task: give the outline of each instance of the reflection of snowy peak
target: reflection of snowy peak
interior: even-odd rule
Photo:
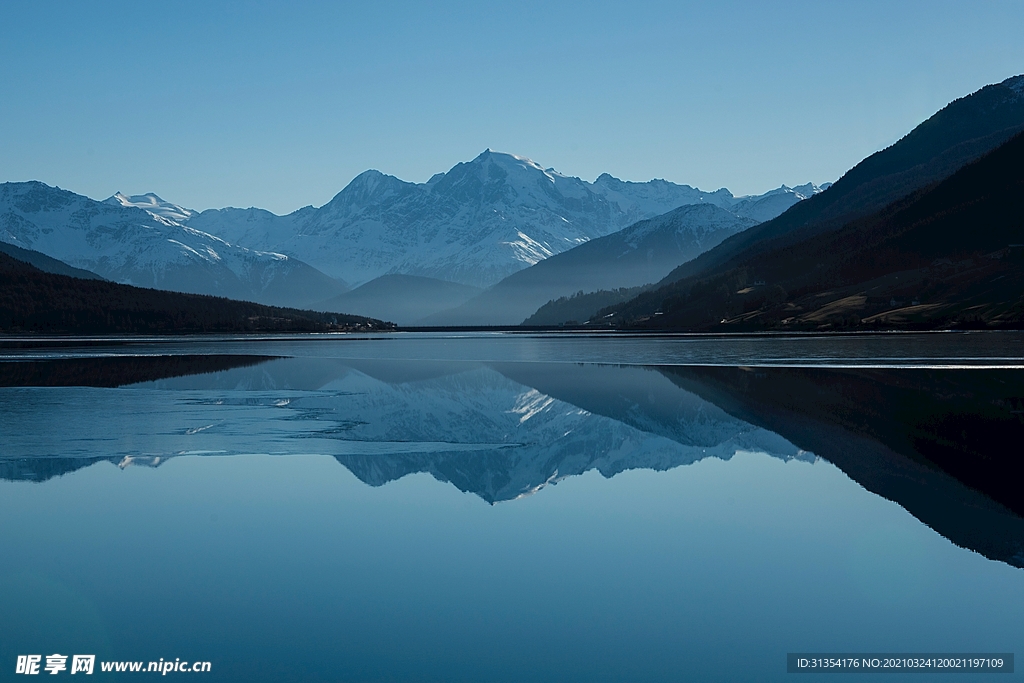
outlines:
[[[464,362],[351,361],[327,358],[286,358],[199,375],[164,379],[137,385],[127,392],[70,387],[69,402],[53,403],[46,392],[27,392],[26,399],[0,418],[0,424],[19,424],[5,433],[7,452],[18,454],[18,463],[0,458],[0,476],[39,480],[104,459],[120,466],[156,466],[180,454],[322,454],[334,457],[366,484],[378,486],[412,473],[426,473],[491,502],[525,496],[565,477],[595,469],[607,477],[635,468],[665,470],[709,457],[728,459],[739,450],[764,452],[782,458],[799,457],[801,452],[781,437],[732,417],[669,381],[660,373],[634,367],[510,364],[490,366]],[[136,416],[129,441],[111,440],[108,415],[128,412]]]
[[[414,382],[382,382],[357,371],[325,387],[346,393],[344,440],[439,444],[435,451],[340,455],[336,458],[367,484],[380,485],[414,472],[424,472],[492,502],[517,498],[534,492],[562,478],[595,469],[607,477],[629,469],[643,468],[664,470],[710,457],[727,459],[740,450],[760,451],[784,458],[800,456],[800,451],[780,437],[736,419],[658,376],[637,368],[602,368],[599,374],[610,382],[657,381],[673,392],[686,408],[668,420],[646,414],[646,406],[639,402],[628,405],[624,421],[585,410],[512,380],[486,367]],[[302,404],[295,409],[324,411],[326,404]]]
[[[426,276],[486,287],[517,271],[597,237],[605,236],[636,222],[687,204],[710,203],[730,210],[736,204],[752,218],[783,211],[803,196],[788,190],[763,205],[756,205],[759,197],[737,198],[724,189],[711,193],[657,179],[646,183],[623,182],[604,173],[594,184],[547,169],[526,158],[487,150],[471,161],[462,163],[422,184],[409,183],[373,170],[362,173],[319,210],[309,207],[283,217],[256,209],[226,209],[205,211],[188,219],[188,225],[249,246],[292,254],[331,275],[359,284],[388,273]]]
[[[280,254],[256,251],[235,246],[215,236],[177,222],[174,216],[191,216],[194,212],[160,200],[156,195],[129,197],[118,194],[103,203],[37,182],[0,184],[0,240],[20,247],[32,249],[114,281],[138,286],[224,296],[275,304],[297,305],[323,296],[318,287],[336,291],[344,287],[304,263]]]

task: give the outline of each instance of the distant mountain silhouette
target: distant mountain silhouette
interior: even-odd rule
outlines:
[[[45,272],[83,279],[103,280],[104,278],[90,271],[73,267],[62,261],[50,257],[40,252],[20,247],[0,241],[0,252],[9,256],[16,260],[28,263]]]
[[[182,294],[44,272],[30,264],[0,253],[0,331],[66,334],[234,332],[253,331],[325,331],[333,329],[387,329],[382,322],[361,317],[279,308],[209,296]]]
[[[308,306],[314,301],[346,290],[346,285],[299,260],[280,254],[244,248],[178,222],[194,213],[162,201],[154,195],[129,198],[119,194],[102,202],[36,181],[0,183],[0,241],[36,251],[74,266],[91,271],[113,282],[188,293],[214,295],[278,306]]]
[[[318,303],[316,307],[324,310],[345,312],[375,317],[402,325],[410,325],[425,317],[443,310],[459,306],[481,292],[479,288],[463,284],[419,276],[391,274],[379,277],[353,290]]]
[[[416,275],[478,287],[490,287],[512,273],[581,244],[684,205],[706,204],[724,207],[755,222],[773,217],[820,189],[812,184],[791,188],[784,186],[759,196],[735,197],[725,188],[710,192],[661,180],[630,183],[602,173],[593,183],[559,173],[524,157],[490,150],[431,177],[426,183],[410,183],[372,169],[361,173],[324,206],[304,208],[283,217],[258,209],[215,209],[188,216],[186,225],[221,237],[227,242],[294,256],[326,273],[358,286],[387,274]],[[185,210],[165,202],[157,209],[178,216]],[[153,200],[141,196],[135,206],[154,207]],[[519,323],[531,310],[512,322]]]

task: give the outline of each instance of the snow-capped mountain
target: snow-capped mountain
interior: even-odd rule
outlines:
[[[593,183],[566,176],[523,157],[487,150],[472,161],[461,163],[421,184],[409,183],[373,170],[360,174],[328,203],[318,208],[309,206],[282,217],[258,208],[195,211],[152,194],[128,195],[119,192],[101,202],[38,183],[8,183],[0,199],[0,240],[37,251],[118,282],[188,292],[214,294],[280,305],[307,306],[328,300],[346,289],[344,280],[358,285],[388,274],[416,275],[478,287],[491,286],[505,277],[569,249],[683,205],[710,204],[755,221],[782,211],[819,189],[811,185],[776,190],[757,197],[735,197],[726,189],[708,192],[658,179],[644,183],[622,181],[604,173]]]
[[[625,182],[604,173],[593,183],[566,176],[523,157],[487,150],[472,161],[461,163],[421,184],[409,183],[373,170],[362,173],[322,208],[307,207],[283,217],[258,209],[225,209],[205,211],[186,220],[187,225],[219,236],[230,242],[292,255],[335,277],[357,285],[385,274],[421,275],[480,287],[492,285],[510,274],[590,240],[612,233],[634,223],[688,204],[709,203],[758,220],[792,206],[805,195],[784,187],[769,195],[736,198],[725,188],[711,193],[657,179],[646,183]]]
[[[827,182],[819,186],[811,183],[791,188],[784,185],[759,196],[745,197],[738,198],[731,206],[726,207],[732,212],[741,217],[752,219],[757,222],[764,222],[784,213],[789,208],[798,202],[826,190],[832,184]]]
[[[167,217],[175,212],[185,216],[189,211],[166,203],[154,195],[138,197],[115,196],[103,203],[38,182],[0,184],[0,241],[36,251],[79,268],[89,270],[115,282],[185,292],[217,295],[278,305],[303,305],[323,297],[324,291],[343,292],[344,285],[296,259],[280,254],[242,248]]]

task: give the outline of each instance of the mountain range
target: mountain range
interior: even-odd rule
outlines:
[[[185,219],[185,224],[238,244],[287,254],[357,286],[387,273],[423,276],[486,288],[515,272],[595,238],[611,234],[634,223],[688,204],[713,204],[755,221],[777,215],[817,189],[810,185],[792,189],[785,187],[755,197],[736,197],[723,188],[711,193],[661,180],[640,183],[623,181],[604,173],[592,183],[556,172],[524,157],[487,150],[471,161],[461,163],[423,183],[409,183],[371,169],[359,175],[327,204],[319,208],[307,207],[282,217],[254,208],[208,210]]]
[[[781,212],[820,189],[813,185],[782,187],[759,196],[737,197],[724,188],[710,193],[658,179],[638,184],[603,174],[592,183],[547,169],[524,157],[488,151],[422,183],[409,183],[373,170],[362,173],[323,207],[306,207],[282,217],[259,208],[196,211],[164,200],[156,194],[128,195],[118,192],[101,202],[37,182],[8,183],[0,187],[0,241],[43,254],[115,282],[184,292],[209,294],[269,304],[351,311],[338,307],[356,305],[360,314],[395,318],[407,324],[457,305],[507,276],[583,244],[683,206],[696,205],[729,212],[735,225],[747,227]],[[535,296],[536,305],[502,317],[501,323],[517,323],[550,298],[561,295],[564,286]],[[347,297],[338,297],[352,284],[361,286],[386,275],[389,279]],[[699,226],[689,245],[715,243],[702,237],[707,226]],[[642,279],[646,282],[663,275],[661,264]],[[590,285],[585,279],[565,285],[572,291]],[[673,258],[694,256],[692,249],[673,254]]]
[[[194,211],[151,194],[129,196],[118,192],[103,203],[37,182],[0,184],[0,240],[117,283],[231,297],[257,302],[393,318],[403,325],[511,325],[568,315],[598,324],[632,328],[717,329],[723,324],[742,329],[781,325],[830,329],[836,326],[971,324],[971,316],[986,318],[982,324],[1015,325],[1017,304],[1008,299],[983,315],[969,312],[1017,283],[1015,209],[976,180],[947,184],[973,161],[988,165],[973,173],[1012,196],[1019,191],[1011,137],[1024,130],[1024,76],[1016,76],[952,102],[892,146],[864,159],[833,185],[782,187],[760,196],[737,197],[723,188],[710,193],[661,180],[635,184],[603,173],[593,183],[565,175],[523,157],[489,150],[422,183],[409,183],[373,170],[360,174],[328,203],[279,216],[258,208]],[[1003,268],[973,269],[970,277],[944,275],[939,267],[952,264],[954,275],[986,255],[984,234],[971,227],[979,220],[1006,222]],[[895,231],[905,235],[898,252],[914,263],[919,283],[911,288],[870,280],[896,276]],[[941,224],[947,250],[925,268],[918,256],[931,252],[929,231],[907,223],[911,218],[919,224]],[[926,208],[957,213],[956,225],[937,214],[925,217]],[[904,300],[928,307],[890,315]],[[978,160],[1009,144],[999,163]],[[854,275],[848,265],[868,261],[876,266]],[[1005,284],[989,287],[977,279],[1007,277]],[[953,192],[957,207],[936,197]]]
[[[354,289],[318,303],[317,308],[332,311],[344,311],[359,315],[370,315],[402,325],[409,325],[445,311],[457,308],[483,291],[477,287],[439,279],[413,275],[392,274],[380,276]]]

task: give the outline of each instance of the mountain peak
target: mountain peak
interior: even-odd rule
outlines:
[[[145,194],[128,196],[119,191],[102,202],[106,204],[131,208],[138,208],[146,211],[155,217],[180,223],[184,222],[193,216],[198,214],[198,212],[166,201],[154,193],[150,192]]]
[[[526,170],[539,172],[550,177],[562,175],[553,168],[545,168],[528,157],[502,152],[497,152],[488,148],[469,163],[472,164],[481,164],[489,162],[505,170]]]
[[[358,174],[341,192],[338,196],[354,192],[369,196],[373,196],[396,191],[404,187],[410,187],[415,184],[400,179],[393,175],[387,174],[375,169],[371,169]]]
[[[405,182],[392,175],[385,174],[375,169],[370,169],[359,174],[324,207],[334,207],[360,205],[375,205],[385,199],[399,194],[405,189],[415,187],[412,183]]]
[[[142,204],[157,206],[166,203],[161,197],[152,192],[139,195],[128,196],[119,191],[105,201],[105,203],[112,204],[119,204],[123,206],[138,206]]]

